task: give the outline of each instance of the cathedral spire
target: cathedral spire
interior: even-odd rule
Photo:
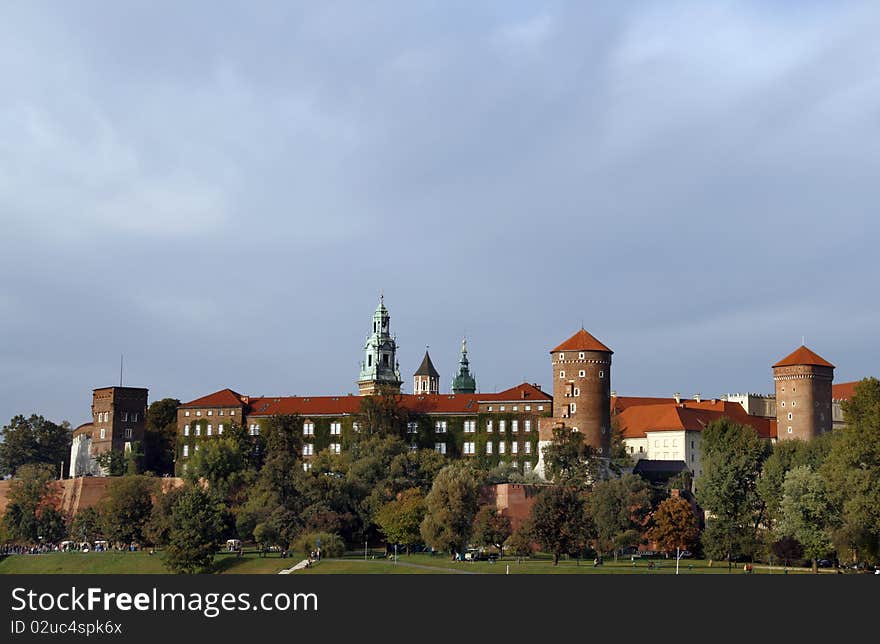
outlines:
[[[462,393],[475,393],[476,389],[476,381],[469,369],[469,363],[467,351],[466,339],[462,339],[461,355],[459,363],[459,373],[454,377],[452,387],[453,393],[457,394]]]
[[[402,383],[399,372],[399,368],[396,357],[396,339],[390,334],[390,315],[384,304],[384,293],[380,292],[379,303],[373,315],[372,326],[372,333],[367,337],[364,349],[364,358],[362,362],[358,381],[359,395],[374,395],[380,387],[388,387],[399,392]]]

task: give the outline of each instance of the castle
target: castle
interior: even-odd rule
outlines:
[[[684,400],[677,394],[670,398],[622,397],[611,389],[612,350],[583,328],[550,351],[553,381],[552,396],[535,383],[522,383],[496,393],[480,393],[470,367],[466,341],[462,341],[458,372],[451,381],[452,393],[440,393],[440,377],[427,350],[413,377],[412,394],[400,393],[403,384],[389,312],[381,296],[365,344],[357,382],[359,395],[252,397],[226,388],[180,405],[177,414],[177,471],[181,474],[202,442],[221,435],[234,423],[245,427],[250,435],[260,435],[262,425],[275,415],[296,414],[302,421],[304,469],[310,470],[312,457],[324,450],[339,454],[358,436],[362,397],[390,391],[410,414],[405,433],[411,450],[432,449],[451,458],[470,458],[489,466],[504,463],[524,473],[544,474],[543,451],[558,427],[580,432],[593,451],[602,458],[610,457],[612,431],[619,430],[626,451],[636,463],[700,475],[700,435],[706,424],[723,417],[754,427],[759,435],[771,441],[813,437],[837,427],[841,400],[851,396],[854,383],[832,385],[834,366],[803,346],[773,365],[775,396],[735,395],[709,400]],[[70,475],[100,474],[93,458],[108,449],[126,450],[143,437],[147,389],[111,387],[94,390],[93,421],[76,429],[71,457]]]

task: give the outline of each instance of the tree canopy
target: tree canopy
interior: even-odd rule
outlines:
[[[57,424],[38,415],[32,415],[27,418],[22,415],[16,415],[0,432],[0,477],[14,475],[21,466],[28,464],[46,464],[53,467],[53,471],[57,473],[62,464],[69,464],[72,429],[67,421]]]

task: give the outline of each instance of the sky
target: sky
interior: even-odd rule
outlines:
[[[358,391],[355,382],[379,292],[384,292],[407,392],[427,345],[447,392],[465,335],[480,391],[496,391],[527,381],[552,386],[549,350],[583,326],[613,350],[612,389],[624,396],[773,391],[770,365],[805,342],[836,366],[836,382],[880,375],[877,184],[880,173],[880,4],[868,2],[277,2],[82,2],[3,3],[0,19],[0,422],[30,412],[77,425],[90,417],[91,389],[119,383],[120,354],[124,354],[124,385],[149,387],[151,398],[192,399],[225,387],[250,395],[335,395]]]

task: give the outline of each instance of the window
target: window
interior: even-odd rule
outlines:
[[[559,373],[559,377],[560,379],[564,379],[565,377],[565,371],[562,371],[562,369]]]
[[[669,446],[668,443],[668,439],[664,438],[663,441],[663,447],[665,448]]]
[[[655,448],[658,448],[659,446],[659,440],[655,439],[654,444]]]
[[[500,442],[498,448],[498,453],[500,454],[504,454],[505,452],[505,448],[506,444],[504,442]]]
[[[312,463],[306,462],[302,464],[303,466],[303,470],[306,472],[310,471],[312,468]]]
[[[444,420],[442,421],[439,420],[435,422],[435,429],[437,433],[446,433],[447,429],[447,421]]]
[[[416,444],[412,444],[409,446],[409,450],[412,452],[414,452],[418,450],[418,445]]]
[[[329,449],[332,454],[340,454],[341,452],[341,444],[339,443],[330,443],[329,445]]]
[[[512,411],[514,411],[514,412],[518,411],[518,407],[519,406],[516,405],[512,406]]]
[[[360,423],[356,422],[353,422],[352,424],[352,428],[354,432],[360,432]]]
[[[310,456],[314,454],[314,445],[311,443],[305,443],[303,446],[303,455],[306,456]]]
[[[132,438],[132,429],[127,427],[124,431],[124,436],[127,440]]]
[[[572,413],[572,414],[576,412],[577,407],[576,403],[570,403],[569,407],[570,409],[570,413]]]
[[[184,457],[188,457],[189,455],[189,445],[184,445],[182,454]]]
[[[695,444],[693,440],[691,440],[690,445],[691,449],[693,449],[695,448]]]
[[[487,442],[486,445],[486,454],[489,455],[493,454],[493,445],[491,442]]]
[[[493,431],[493,423],[492,419],[487,421],[486,430],[489,434],[490,433]]]
[[[417,423],[415,422],[408,422],[407,425],[407,432],[411,434],[417,432]]]
[[[473,455],[475,452],[475,442],[465,442],[463,445],[463,453],[466,455]]]
[[[531,442],[528,442],[524,443],[524,453],[529,454],[531,453]]]
[[[124,411],[122,412],[121,413],[121,420],[125,422],[129,421],[128,420],[128,412]]]
[[[579,388],[574,388],[573,391],[573,395],[576,397],[580,395],[580,391]]]
[[[793,416],[793,415],[790,411],[787,416],[788,420],[792,420]]]
[[[544,406],[542,405],[538,405],[538,411],[544,411]]]
[[[191,416],[190,415],[190,413],[188,410],[184,412],[184,415],[187,417]]]
[[[446,443],[440,442],[437,443],[436,442],[434,448],[437,453],[445,455],[446,453]]]
[[[200,411],[196,411],[196,416],[199,417],[201,416],[201,411],[199,410]]]
[[[511,423],[511,431],[515,433],[516,432],[518,432],[518,420],[512,420]]]
[[[788,426],[787,429],[787,433],[791,434],[792,432],[793,431],[791,426]]]
[[[476,429],[476,420],[464,420],[464,433],[475,433]]]
[[[518,452],[518,444],[517,442],[513,442],[511,445],[511,453],[513,454],[517,454]]]
[[[229,413],[230,416],[233,416],[235,412],[233,411],[235,410],[230,410]]]
[[[218,411],[218,415],[222,416],[223,414],[224,416],[224,409],[223,411],[222,409]]]
[[[209,424],[206,427],[206,434],[207,436],[211,436],[212,434],[212,426],[213,425]]]
[[[792,401],[791,406],[794,407],[796,406],[796,401]]]
[[[559,356],[559,361],[563,361],[565,359],[565,355],[564,353],[560,353]]]
[[[599,370],[599,378],[602,379],[604,378],[604,371]]]
[[[196,425],[195,428],[195,434],[196,436],[200,436],[201,434],[201,427],[200,425]]]
[[[184,427],[184,436],[189,436],[190,434],[190,425],[188,424],[187,423]]]
[[[303,436],[314,436],[314,422],[304,422],[303,427]]]
[[[524,408],[525,411],[531,411],[531,405],[525,405]]]
[[[499,420],[499,432],[501,433],[505,432],[506,426],[506,421],[504,420]]]
[[[218,431],[218,435],[222,435],[223,434],[224,426],[222,423],[219,423],[217,427]]]
[[[585,353],[583,352],[579,352],[578,357],[579,359],[583,360],[585,357]]]
[[[491,405],[490,404],[487,408],[487,410],[491,412],[492,410],[493,412],[493,406]]]
[[[530,432],[531,430],[531,420],[525,420],[524,423],[524,431],[526,432]]]
[[[341,422],[331,422],[330,427],[330,434],[335,436],[341,435]]]
[[[601,433],[604,435],[606,432],[606,428],[607,427],[603,426],[601,428]]]
[[[213,415],[213,411],[212,410],[208,410],[207,412],[207,416],[211,416]]]
[[[586,374],[585,370],[580,370],[579,373],[579,377],[583,378],[587,375]]]
[[[785,405],[785,401],[782,401],[781,403],[781,407],[783,407],[784,409]]]
[[[504,405],[500,405],[499,407],[499,411],[505,411],[506,407]]]
[[[249,426],[249,434],[253,436],[257,434],[256,427],[257,429],[257,425],[253,423],[252,422]]]
[[[677,447],[677,439],[673,438],[672,441],[672,447]],[[603,429],[603,434],[604,432],[604,427]]]

